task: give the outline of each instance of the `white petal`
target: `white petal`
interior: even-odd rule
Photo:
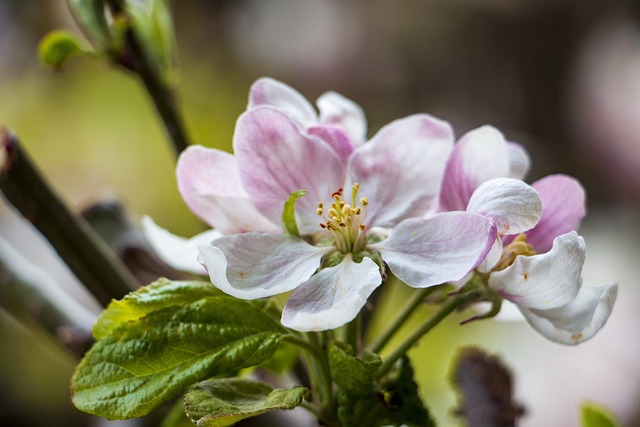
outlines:
[[[394,275],[411,287],[423,288],[447,282],[460,280],[483,260],[495,241],[496,231],[492,221],[481,215],[468,212],[449,212],[439,214],[427,219],[412,218],[402,222],[392,230],[388,238],[368,247],[378,250]]]
[[[523,179],[527,174],[530,168],[530,159],[526,150],[519,144],[512,142],[507,142],[507,151],[509,162],[509,177],[517,179]]]
[[[319,266],[321,258],[330,248],[317,248],[300,239],[289,235],[260,233],[247,233],[221,237],[210,244],[199,247],[201,257],[200,262],[206,267],[213,284],[226,293],[242,299],[253,299],[271,296],[292,290],[308,279]]]
[[[369,198],[366,217],[367,226],[391,227],[404,219],[412,217],[421,217],[437,204],[444,167],[453,146],[453,132],[448,123],[427,115],[414,115],[393,122],[385,126],[367,143],[357,148],[350,158],[348,169],[349,180],[360,184],[360,195]]]
[[[366,139],[367,125],[365,115],[362,109],[358,104],[335,92],[326,92],[318,98],[317,103],[320,113],[320,124],[330,124],[339,125],[346,133],[355,146],[361,145]]]
[[[522,313],[533,328],[551,341],[569,345],[576,345],[593,337],[605,324],[611,312],[617,296],[617,284],[595,287],[583,287],[574,300],[564,306],[548,310],[521,309]]]
[[[311,103],[301,94],[296,90],[284,83],[268,77],[264,77],[257,80],[250,89],[249,102],[247,107],[247,111],[259,106],[268,106],[276,109],[286,114],[291,118],[295,120],[301,125],[305,127],[317,121],[317,115]]]
[[[347,254],[343,261],[336,266],[323,269],[293,291],[285,305],[282,316],[282,324],[290,328],[301,331],[315,331],[333,329],[348,323],[356,317],[373,291],[381,284],[381,277],[379,268],[370,258],[366,257],[359,263],[353,262],[351,254]]]
[[[484,182],[490,179],[509,176],[509,161],[507,151],[507,144],[501,132],[490,126],[483,126],[464,134],[456,144],[446,166],[440,197],[440,208],[446,211],[465,210],[471,196],[475,190]]]
[[[582,280],[581,273],[585,258],[585,244],[583,239],[574,232],[557,237],[554,241],[552,249],[548,253],[531,256],[518,256],[512,265],[503,270],[491,274],[488,283],[490,287],[499,293],[505,298],[523,307],[538,309],[547,309],[556,308],[566,304],[574,299],[580,288]]]
[[[152,218],[146,216],[142,218],[142,230],[148,242],[163,262],[176,269],[202,275],[206,275],[206,270],[198,261],[198,246],[208,243],[222,235],[218,230],[209,230],[201,233],[189,239],[175,235],[157,225]]]
[[[493,218],[496,222],[498,233],[502,235],[509,234],[518,234],[533,228],[539,221],[542,211],[542,204],[541,199],[536,190],[522,181],[510,178],[496,178],[485,182],[476,189],[470,199],[467,207],[467,211],[479,213]]]
[[[502,255],[503,247],[501,237],[497,237],[495,241],[489,252],[486,256],[484,260],[477,266],[477,270],[481,272],[488,272],[499,262]]]

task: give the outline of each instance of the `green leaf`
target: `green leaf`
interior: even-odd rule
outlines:
[[[273,389],[265,384],[241,378],[226,378],[222,379],[211,379],[195,385],[185,396],[185,408],[189,418],[200,427],[216,427],[229,426],[243,419],[279,409],[292,409],[301,404],[302,400],[310,394],[308,389],[304,387],[294,387],[290,389]]]
[[[71,57],[87,53],[81,46],[81,43],[74,34],[66,31],[53,31],[44,37],[39,46],[39,59],[46,65],[55,68],[59,68],[63,65],[65,61]]]
[[[101,49],[106,49],[110,43],[110,33],[105,14],[105,0],[68,0],[69,7],[76,21],[84,33]]]
[[[183,392],[190,385],[207,377],[227,375],[240,369],[258,364],[272,357],[287,331],[264,310],[265,305],[224,296],[212,296],[189,304],[171,305],[120,325],[98,341],[85,356],[76,369],[72,379],[72,399],[78,409],[110,419],[123,419],[144,416],[168,400]]]
[[[431,427],[435,425],[428,411],[424,406],[418,394],[418,389],[413,377],[413,370],[407,357],[399,360],[396,365],[369,394],[359,395],[343,390],[339,391],[338,400],[339,405],[338,416],[344,427],[377,427],[391,425],[405,425],[415,427]]]
[[[298,199],[309,193],[305,190],[300,190],[291,194],[288,199],[285,203],[282,216],[283,225],[287,233],[295,236],[299,236],[299,231],[296,223],[295,216],[295,204]]]
[[[581,409],[581,427],[618,427],[621,425],[614,415],[606,408],[600,405],[590,402],[583,405]]]
[[[193,423],[191,421],[187,416],[185,412],[184,403],[182,399],[178,399],[170,408],[167,414],[161,422],[160,427],[193,427]]]
[[[365,395],[370,394],[374,389],[374,381],[377,377],[378,370],[382,362],[380,358],[377,354],[366,352],[359,358],[352,355],[352,351],[346,344],[337,342],[330,346],[329,351],[329,362],[332,375],[337,385],[342,389],[355,395]]]
[[[135,321],[151,313],[173,305],[181,305],[194,302],[206,297],[223,295],[222,293],[209,282],[199,281],[172,281],[162,278],[129,294],[119,301],[112,301],[109,305],[101,314],[93,328],[93,335],[98,340],[102,339],[113,333],[118,326]]]

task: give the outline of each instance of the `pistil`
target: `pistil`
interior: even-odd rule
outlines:
[[[326,218],[324,215],[324,207],[322,203],[318,203],[316,214],[323,217],[326,221],[320,224],[320,227],[329,231],[334,237],[336,248],[343,253],[357,253],[363,250],[365,246],[365,239],[364,237],[366,226],[363,221],[366,208],[368,201],[366,197],[358,198],[359,185],[356,182],[352,187],[351,204],[346,203],[343,199],[343,189],[341,188],[332,194],[334,201],[329,208]]]

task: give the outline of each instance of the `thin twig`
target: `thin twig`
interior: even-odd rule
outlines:
[[[120,298],[138,286],[136,280],[116,256],[97,235],[84,219],[69,209],[41,175],[27,154],[21,147],[15,135],[4,128],[0,127],[0,158],[5,158],[0,175],[0,189],[11,203],[46,237],[73,272],[102,305],[106,306],[112,298]]]

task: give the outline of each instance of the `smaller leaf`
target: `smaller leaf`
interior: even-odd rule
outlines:
[[[283,224],[286,231],[288,233],[295,236],[299,236],[299,232],[296,221],[295,216],[295,204],[298,199],[303,196],[309,193],[305,190],[300,190],[291,194],[286,202],[285,201],[282,217]]]
[[[208,379],[193,386],[187,393],[185,397],[185,409],[189,418],[200,427],[218,427],[229,426],[243,419],[280,409],[292,409],[300,405],[304,398],[310,394],[308,389],[304,387],[294,387],[290,389],[273,389],[265,384],[241,378]]]
[[[69,7],[76,21],[82,30],[99,49],[104,49],[108,47],[110,42],[110,33],[105,14],[105,0],[68,0]]]
[[[584,404],[581,409],[581,427],[618,427],[621,425],[616,419],[616,418],[609,410],[602,406],[594,403],[589,402]]]
[[[127,295],[121,300],[111,302],[107,308],[101,314],[93,328],[94,337],[98,340],[102,339],[109,335],[120,325],[134,321],[153,312],[172,305],[188,304],[210,296],[222,295],[222,293],[209,282],[199,281],[172,281],[162,278],[155,282],[143,287]]]
[[[337,385],[342,389],[356,395],[363,395],[370,394],[374,388],[374,381],[377,377],[378,370],[382,362],[380,358],[377,354],[367,352],[363,354],[362,359],[352,355],[349,347],[343,343],[338,342],[331,345],[329,349],[329,360],[332,376]]]
[[[66,60],[74,56],[81,55],[87,53],[81,46],[79,39],[72,33],[65,31],[53,31],[45,36],[41,42],[39,48],[39,59],[46,65],[55,68],[60,68]]]

